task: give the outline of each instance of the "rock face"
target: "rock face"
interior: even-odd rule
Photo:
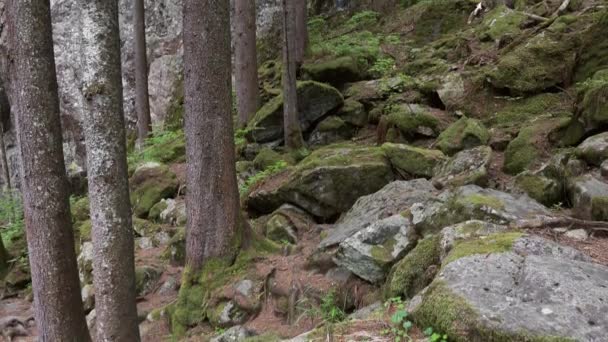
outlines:
[[[418,179],[409,181],[396,181],[389,184],[376,193],[366,196],[360,198],[328,234],[328,236],[319,244],[320,248],[326,248],[336,245],[375,222],[380,220],[400,213],[408,208],[413,204],[419,202],[423,202],[430,199],[436,195],[436,191],[430,182],[424,179]]]
[[[461,186],[471,184],[482,186],[486,186],[488,182],[488,170],[490,165],[492,154],[492,148],[485,146],[482,146],[462,151],[438,166],[435,171],[435,177],[432,179],[434,184],[441,188],[448,187]]]
[[[327,85],[312,81],[299,82],[297,87],[298,105],[298,115],[302,131],[305,132],[311,128],[314,123],[326,115],[331,111],[341,106],[344,101],[340,92],[336,89]],[[249,133],[247,137],[249,141],[261,143],[283,139],[283,97],[279,95],[264,105],[256,114],[248,126]]]
[[[592,136],[588,138],[582,143],[578,146],[577,150],[579,155],[588,163],[592,165],[599,166],[603,161],[608,159],[608,132],[607,132]]]
[[[366,228],[345,240],[341,243],[334,258],[334,262],[338,265],[344,267],[360,277],[373,283],[378,283],[384,279],[393,263],[401,259],[415,244],[416,235],[408,219],[400,215],[395,215],[388,218],[377,221]]]
[[[337,145],[320,149],[314,152],[295,167],[273,176],[256,188],[248,195],[247,202],[248,207],[262,213],[270,213],[284,203],[291,203],[322,219],[329,219],[349,209],[359,197],[376,192],[393,179],[392,169],[387,159],[379,148],[350,145]]]
[[[403,144],[385,143],[382,148],[390,160],[392,165],[403,175],[412,178],[423,177],[430,178],[433,176],[435,167],[447,159],[441,151],[421,148]]]
[[[453,261],[443,268],[441,274],[409,308],[415,320],[424,326],[432,326],[448,334],[455,341],[493,341],[496,336],[512,341],[557,337],[568,338],[579,341],[598,341],[604,338],[608,327],[608,304],[606,300],[607,291],[603,284],[608,275],[608,269],[602,265],[547,256],[522,256],[512,252],[483,255],[472,255]]]
[[[585,175],[571,180],[568,189],[570,200],[573,206],[573,211],[575,215],[585,219],[608,221],[608,184],[591,175]]]

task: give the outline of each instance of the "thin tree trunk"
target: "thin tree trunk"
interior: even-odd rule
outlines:
[[[298,0],[282,0],[283,12],[283,75],[282,79],[283,85],[284,111],[284,132],[285,144],[288,149],[300,149],[304,144],[300,124],[298,118],[296,67],[296,31],[295,6],[294,2]]]
[[[81,299],[68,196],[68,189],[63,152],[57,83],[53,50],[52,31],[49,0],[10,0],[8,17],[10,69],[9,74],[11,103],[16,114],[17,137],[20,155],[24,213],[34,297],[34,310],[40,341],[90,341],[90,336],[87,328]]]
[[[229,1],[205,0],[185,0],[184,5],[184,18],[185,118],[186,148],[187,156],[187,215],[186,264],[194,270],[200,269],[208,258],[228,256],[234,251],[231,243],[237,231],[239,215],[239,201],[236,178],[235,163],[235,153],[231,107],[231,67]]]
[[[292,0],[295,1],[295,23],[296,31],[295,35],[296,43],[296,63],[298,67],[303,64],[306,53],[308,46],[309,38],[307,26],[308,16],[307,0]]]
[[[134,342],[140,340],[137,317],[135,286],[134,245],[130,202],[129,197],[125,139],[125,127],[123,111],[119,28],[118,23],[118,0],[80,0],[79,4],[82,10],[83,62],[84,131],[87,150],[87,163],[94,257],[93,270],[96,295],[96,341],[117,341]]]
[[[8,267],[8,254],[5,248],[3,243],[1,233],[0,236],[0,278],[2,278],[6,272]]]
[[[9,169],[7,156],[6,153],[6,149],[4,139],[4,126],[0,121],[0,159],[2,170],[2,177],[4,184],[3,184],[5,192],[9,193],[12,189]]]
[[[151,130],[151,120],[149,102],[148,79],[148,73],[147,54],[145,30],[145,15],[144,0],[134,0],[133,9],[134,31],[135,53],[135,67],[136,89],[135,105],[137,113],[138,123],[138,146],[143,146],[146,138]]]
[[[238,113],[238,126],[242,128],[247,125],[248,121],[255,115],[259,105],[258,90],[257,60],[256,41],[256,17],[255,0],[235,0],[235,60],[236,66],[235,75]]]

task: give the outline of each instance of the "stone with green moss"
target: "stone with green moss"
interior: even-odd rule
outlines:
[[[377,147],[368,147],[351,144],[335,144],[316,150],[294,167],[273,175],[253,189],[247,197],[246,203],[249,208],[262,213],[270,213],[285,203],[292,203],[319,218],[330,219],[349,209],[359,197],[375,192],[391,181],[394,177],[390,164],[383,151]]]
[[[484,16],[483,22],[478,29],[480,38],[483,40],[487,40],[498,41],[506,39],[511,39],[521,33],[521,26],[527,18],[522,12],[513,10],[501,4],[497,6],[485,15]]]
[[[538,132],[536,127],[532,126],[533,127],[524,127],[515,139],[510,142],[505,152],[504,166],[503,167],[504,171],[510,174],[515,175],[527,169],[530,165],[536,161],[539,155],[538,146],[537,147]]]
[[[482,145],[486,145],[488,143],[490,136],[488,130],[479,120],[463,117],[443,131],[439,136],[436,143],[438,148],[448,155],[452,155],[462,150],[471,148]]]
[[[345,122],[358,127],[362,127],[366,125],[368,121],[368,116],[365,107],[362,103],[352,99],[346,99],[343,106],[339,111],[337,115]]]
[[[512,250],[514,242],[524,235],[520,232],[515,231],[513,232],[506,232],[494,234],[475,239],[465,240],[455,242],[450,252],[441,262],[444,266],[456,260],[469,256],[479,254],[486,254],[507,252]]]
[[[509,90],[515,94],[525,94],[538,92],[567,83],[576,62],[575,39],[567,39],[562,35],[545,31],[529,39],[525,44],[521,44],[512,50],[501,56],[495,68],[487,74],[490,83],[496,88]]]
[[[337,89],[325,84],[313,81],[304,81],[298,83],[297,89],[298,105],[298,115],[301,129],[305,132],[309,130],[315,122],[343,104],[344,100],[341,94]],[[265,104],[256,114],[247,127],[247,139],[252,142],[256,142],[261,143],[279,140],[283,138],[283,97],[280,94]]]
[[[262,148],[257,155],[253,161],[255,167],[259,170],[264,170],[270,166],[271,166],[284,159],[279,153],[270,148]]]
[[[585,123],[588,129],[595,129],[604,126],[608,121],[608,69],[599,71],[590,79],[585,82],[581,88],[582,100],[579,105],[581,112],[581,117]]]
[[[162,230],[161,226],[155,223],[148,220],[140,219],[142,218],[133,217],[133,228],[136,234],[141,237],[153,237],[154,235]]]
[[[481,146],[465,150],[459,152],[448,160],[437,166],[435,170],[435,175],[433,179],[433,183],[440,188],[461,186],[471,184],[482,186],[487,186],[489,178],[489,171],[493,153],[491,148],[487,146]]]
[[[430,283],[433,279],[440,263],[440,240],[439,236],[430,236],[418,242],[415,248],[411,251],[400,261],[394,265],[386,283],[385,297],[389,298],[398,297],[410,298],[414,296]]]
[[[149,293],[153,290],[162,273],[162,271],[156,268],[148,266],[140,266],[135,269],[136,292],[138,296],[144,296]]]
[[[352,138],[355,132],[355,127],[348,123],[338,116],[330,116],[322,120],[313,131],[308,139],[308,144],[313,147],[327,145]]]
[[[167,205],[166,201],[161,200],[161,201],[155,204],[150,210],[148,215],[148,219],[156,222],[160,221],[160,217],[162,212],[166,209],[167,209]]]
[[[447,159],[441,151],[421,148],[403,144],[385,143],[382,147],[394,168],[395,168],[404,174],[414,178],[424,177],[429,178],[433,176],[435,167]]]
[[[586,219],[600,221],[608,221],[608,183],[590,174],[587,174],[570,180],[568,183],[568,192],[570,201],[573,207],[573,213],[577,216]]]
[[[270,239],[276,242],[283,243],[288,243],[293,244],[297,243],[297,231],[289,218],[281,214],[274,214],[268,221],[266,225],[266,236]]]
[[[558,181],[529,171],[526,171],[519,174],[515,179],[515,185],[532,198],[547,206],[551,206],[560,203],[565,203],[564,193],[562,185]]]
[[[409,141],[421,136],[424,137],[433,137],[439,135],[439,120],[431,114],[428,108],[415,104],[406,104],[402,105],[393,105],[388,109],[387,120],[389,126],[395,127],[399,133],[399,139],[390,140],[393,142],[400,142],[395,140],[401,140]]]
[[[599,166],[604,160],[608,160],[608,132],[595,135],[588,138],[579,145],[577,149],[577,154],[588,163],[595,166]]]
[[[134,215],[140,218],[146,218],[151,208],[157,203],[163,199],[173,197],[177,192],[179,184],[176,175],[167,166],[157,163],[147,163],[138,167],[130,179],[131,197],[131,203]]]
[[[362,80],[366,78],[366,65],[360,63],[358,59],[352,56],[344,56],[324,61],[311,63],[302,65],[302,72],[305,77],[312,80],[331,84],[334,86],[340,86],[348,82],[353,82]]]
[[[75,227],[77,232],[78,232],[77,237],[81,242],[86,241],[91,241],[92,239],[92,223],[90,219],[88,219],[88,220],[76,223],[74,226]]]
[[[520,127],[522,122],[535,119],[544,115],[558,115],[571,112],[571,99],[564,93],[544,93],[524,98],[509,98],[488,122],[495,126],[506,127]]]

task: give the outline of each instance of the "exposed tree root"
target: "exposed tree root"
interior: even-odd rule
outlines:
[[[545,217],[540,218],[519,220],[511,224],[512,228],[521,229],[555,228],[584,229],[595,232],[600,231],[608,232],[608,222],[600,221],[583,220],[567,216]]]

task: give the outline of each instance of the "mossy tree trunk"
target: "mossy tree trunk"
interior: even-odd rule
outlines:
[[[34,312],[40,341],[90,341],[81,300],[73,233],[70,215],[68,185],[64,162],[57,82],[53,46],[50,6],[49,0],[9,0],[7,19],[10,61],[9,66],[9,95],[16,117],[16,126],[21,165],[21,185],[34,300]]]
[[[206,261],[212,258],[228,256],[234,252],[233,242],[238,230],[239,216],[239,199],[236,179],[234,134],[231,110],[231,57],[230,34],[230,8],[229,1],[206,0],[185,0],[183,9],[184,27],[184,63],[185,73],[184,86],[185,124],[187,164],[187,194],[186,264],[194,271],[201,269]]]
[[[137,113],[138,138],[137,145],[141,148],[151,130],[151,122],[149,102],[148,79],[148,73],[147,54],[145,28],[145,15],[144,0],[134,0],[133,9],[135,56],[135,67],[136,89],[135,106]]]
[[[296,63],[298,67],[303,64],[309,41],[308,28],[307,30],[308,13],[307,0],[295,0],[295,26],[296,34],[295,32],[296,46]]]
[[[301,128],[298,118],[297,89],[297,81],[296,74],[297,70],[296,25],[296,9],[295,2],[299,0],[282,0],[283,28],[283,73],[282,77],[284,102],[283,106],[284,114],[284,132],[285,146],[289,149],[298,149],[304,146]]]
[[[235,0],[235,65],[235,75],[238,116],[238,126],[242,128],[246,126],[248,122],[255,114],[259,105],[258,86],[257,63],[256,38],[256,12],[254,0]]]
[[[92,231],[92,239],[94,246],[93,273],[96,296],[96,341],[140,341],[137,316],[135,282],[134,243],[127,171],[125,125],[124,121],[118,8],[118,0],[80,0],[79,5],[82,10],[82,35],[83,49],[82,53],[84,122],[85,140],[87,151],[87,164]]]

